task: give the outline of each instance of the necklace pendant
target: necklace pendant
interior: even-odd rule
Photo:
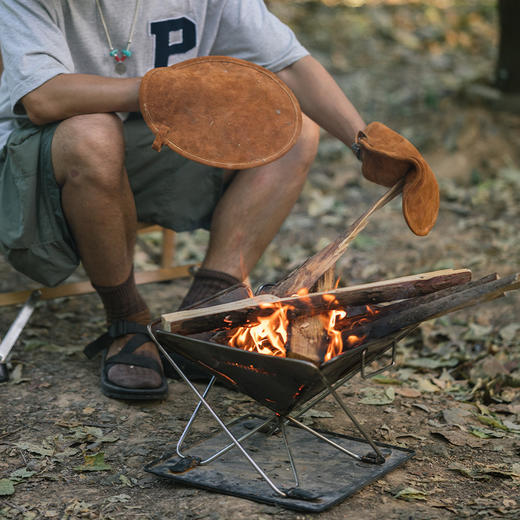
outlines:
[[[121,61],[120,61],[115,64],[115,70],[117,74],[121,75],[125,73],[127,69],[126,65]]]

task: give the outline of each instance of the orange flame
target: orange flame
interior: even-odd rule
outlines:
[[[343,351],[343,341],[341,331],[336,329],[336,321],[343,319],[347,316],[347,312],[343,310],[333,310],[328,313],[320,315],[321,320],[329,338],[329,343],[327,351],[324,358],[324,361],[328,361]]]
[[[287,317],[287,313],[291,308],[291,306],[275,303],[273,304],[262,304],[260,307],[264,309],[273,308],[273,313],[265,317],[257,317],[258,322],[256,325],[245,327],[239,327],[228,341],[229,346],[241,348],[248,351],[252,351],[275,356],[286,357],[286,350],[285,346],[287,342],[288,334],[289,321]]]
[[[258,317],[255,323],[233,329],[228,340],[228,345],[249,351],[286,358],[289,324],[288,312],[295,309],[290,305],[283,305],[276,302],[259,305],[263,309],[269,309],[273,311],[268,315]],[[334,309],[318,314],[328,338],[327,348],[323,361],[326,362],[342,353],[346,347],[352,348],[360,344],[366,336],[359,337],[355,335],[349,335],[344,339],[347,330],[368,321],[371,316],[375,315],[378,311],[366,306],[367,314],[347,320],[347,312],[342,309]],[[340,306],[337,300],[333,294],[323,294],[322,298],[329,308]],[[311,302],[306,289],[301,289],[297,294],[303,302],[310,306]]]

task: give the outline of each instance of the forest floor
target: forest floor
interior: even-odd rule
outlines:
[[[378,213],[336,266],[342,286],[446,268],[471,268],[474,279],[495,272],[505,275],[520,271],[520,161],[518,100],[500,95],[490,87],[497,45],[495,2],[440,0],[429,2],[400,2],[310,1],[287,2],[269,1],[271,8],[295,29],[302,41],[333,74],[367,121],[379,120],[404,134],[422,150],[439,180],[442,199],[438,223],[430,235],[419,239],[408,230],[396,200]],[[104,398],[98,387],[98,360],[88,361],[81,355],[83,346],[103,332],[102,308],[95,294],[40,304],[15,348],[11,361],[11,381],[0,385],[0,518],[15,519],[57,518],[302,519],[316,516],[178,485],[145,472],[143,467],[174,448],[174,443],[195,402],[184,382],[170,381],[168,398],[164,402],[135,404]],[[365,427],[379,441],[416,450],[414,458],[318,517],[328,519],[520,518],[520,296],[519,291],[501,299],[427,322],[399,344],[396,367],[371,381],[356,377],[340,390]],[[384,191],[362,179],[357,163],[343,145],[324,134],[307,184],[298,203],[251,277],[253,285],[277,280],[343,231]],[[142,287],[154,315],[175,311],[189,284],[187,279]],[[212,395],[216,409],[228,418],[256,409],[251,399],[219,386]],[[307,420],[326,430],[356,435],[332,401],[325,400]],[[208,233],[179,234],[177,260],[182,263],[201,260]],[[9,291],[35,286],[0,259],[0,290]],[[203,440],[214,423],[205,414],[194,427],[193,440]],[[0,330],[4,334],[19,309],[5,306],[0,312]],[[143,252],[135,260],[142,270],[151,267]]]

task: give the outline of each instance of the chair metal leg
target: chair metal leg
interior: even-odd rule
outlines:
[[[32,292],[8,330],[0,345],[0,382],[8,381],[9,375],[6,364],[11,351],[31,316],[41,295],[39,289]]]

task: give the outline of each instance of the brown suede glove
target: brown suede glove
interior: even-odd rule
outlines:
[[[356,142],[360,150],[360,158],[362,162],[362,172],[365,178],[378,184],[390,187],[396,183],[402,177],[406,176],[402,200],[403,215],[410,229],[417,235],[423,236],[428,234],[435,224],[439,207],[439,188],[433,172],[418,150],[405,138],[380,122],[371,122],[364,131],[359,131]]]
[[[245,169],[266,164],[277,159],[290,150],[300,135],[302,123],[301,109],[292,91],[272,72],[255,64],[235,58],[222,56],[207,56],[187,60],[171,66],[152,69],[142,79],[139,95],[140,107],[144,120],[156,136],[153,147],[157,152],[165,144],[181,155],[204,164],[226,169]]]

